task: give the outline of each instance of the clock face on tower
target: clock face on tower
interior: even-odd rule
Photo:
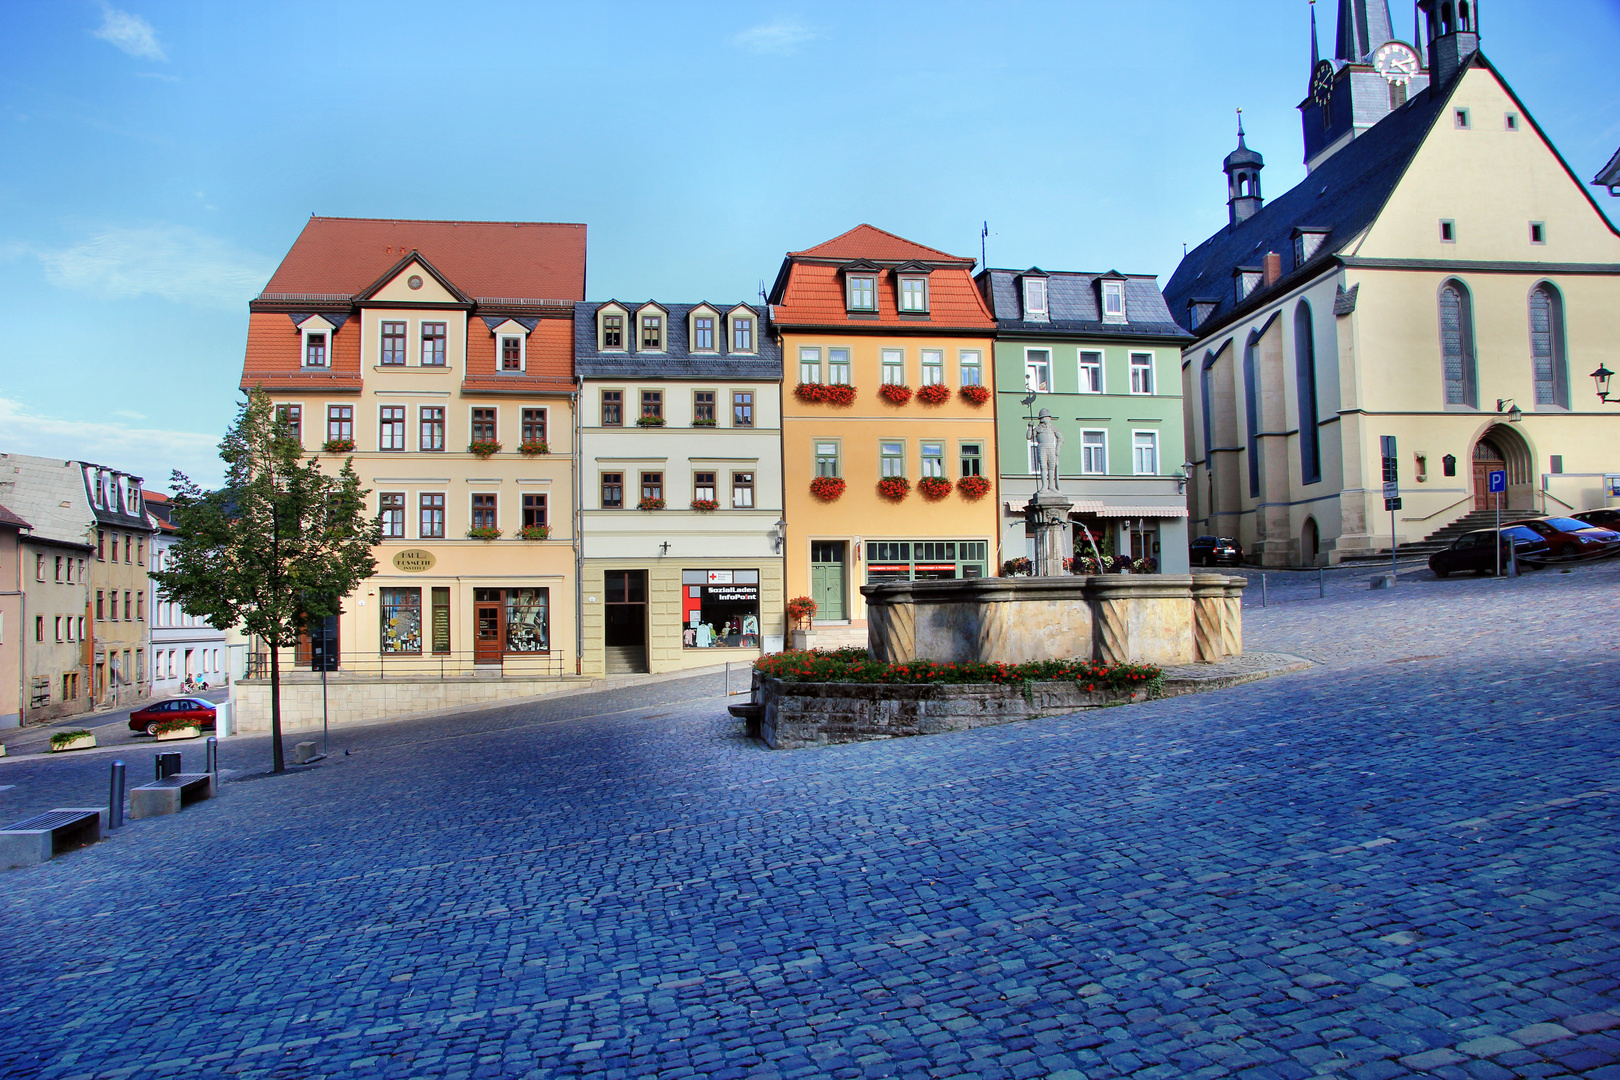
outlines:
[[[1319,105],[1325,108],[1329,103],[1332,93],[1335,73],[1333,64],[1329,61],[1323,59],[1316,66],[1313,72],[1311,83],[1311,97]]]
[[[1421,70],[1421,62],[1417,54],[1410,46],[1398,41],[1392,41],[1384,44],[1373,54],[1372,63],[1375,69],[1391,83],[1404,84]]]

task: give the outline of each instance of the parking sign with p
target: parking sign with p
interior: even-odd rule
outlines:
[[[1505,492],[1506,486],[1506,474],[1505,470],[1493,470],[1488,473],[1488,492],[1495,493]]]

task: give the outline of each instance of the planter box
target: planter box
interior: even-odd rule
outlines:
[[[168,731],[160,732],[155,736],[156,741],[167,741],[199,738],[201,734],[201,729],[193,726]]]
[[[50,752],[55,753],[97,747],[96,736],[92,733],[79,737],[60,745],[50,745]]]
[[[1019,685],[977,684],[931,684],[801,683],[759,678],[754,700],[762,706],[760,736],[772,749],[788,749],[967,730],[1044,716],[1060,715],[1146,700],[1147,691],[1087,690],[1071,681],[1036,682]]]

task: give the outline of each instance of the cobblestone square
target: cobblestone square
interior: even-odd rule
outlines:
[[[3,876],[6,944],[0,956],[0,1075],[11,1077],[945,1077],[1398,1077],[1620,1077],[1620,930],[1615,833],[1620,563],[1509,580],[1408,577],[1393,591],[1368,591],[1368,572],[1336,571],[1321,599],[1315,582],[1273,583],[1267,608],[1245,603],[1247,648],[1305,655],[1315,669],[1220,691],[958,734],[777,753],[743,739],[712,676],[437,719],[334,731],[332,759],[283,777],[264,778],[265,740],[230,740],[221,796],[172,817],[133,822],[101,845]],[[108,757],[0,763],[0,810],[13,815],[104,800]],[[150,768],[142,753],[123,748],[133,779]]]

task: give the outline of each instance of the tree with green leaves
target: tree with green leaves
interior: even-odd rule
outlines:
[[[169,569],[151,575],[168,597],[218,630],[237,626],[264,641],[270,652],[273,772],[284,771],[281,724],[279,649],[295,646],[312,621],[339,613],[341,600],[376,570],[373,548],[380,542],[380,518],[367,515],[367,496],[348,458],[335,476],[323,471],[318,456],[306,456],[288,427],[277,420],[272,402],[260,388],[253,389],[219,448],[227,473],[223,488],[206,492],[179,471],[174,472],[172,521],[179,541],[171,550]]]

